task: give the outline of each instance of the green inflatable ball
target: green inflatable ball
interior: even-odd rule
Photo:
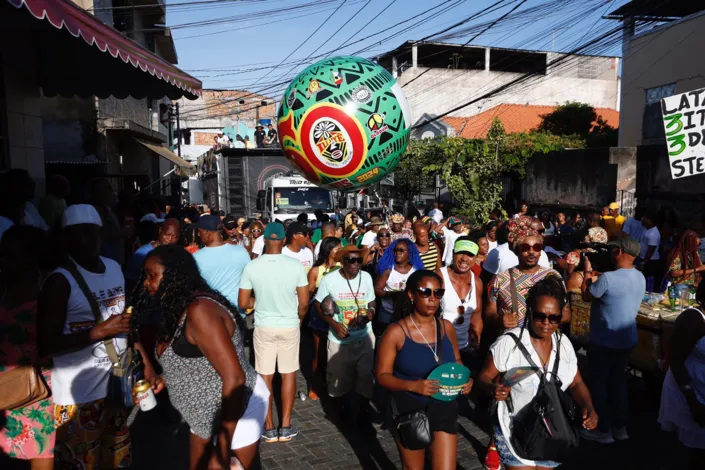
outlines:
[[[311,182],[327,189],[349,190],[363,188],[374,184],[393,171],[408,144],[411,121],[411,110],[400,86],[386,69],[364,58],[345,56],[323,60],[308,67],[295,78],[285,92],[278,114],[278,128],[281,145],[287,158]]]

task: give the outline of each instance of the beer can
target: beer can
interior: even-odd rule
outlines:
[[[133,391],[136,395],[136,399],[139,404],[141,411],[147,411],[151,410],[157,405],[157,401],[153,391],[149,382],[145,380],[139,380],[133,388]]]

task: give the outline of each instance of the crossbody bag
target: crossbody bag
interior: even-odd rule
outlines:
[[[118,354],[112,339],[107,339],[103,341],[109,359],[111,363],[110,375],[108,383],[108,391],[107,400],[116,407],[130,408],[136,405],[132,397],[132,389],[137,382],[144,379],[143,367],[140,353],[128,346],[122,354]],[[100,308],[91,290],[77,268],[75,262],[71,260],[63,266],[73,277],[89,304],[97,324],[104,322]]]

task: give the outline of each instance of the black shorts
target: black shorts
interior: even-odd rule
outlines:
[[[393,394],[396,403],[397,409],[400,414],[416,411],[425,411],[429,421],[430,430],[433,432],[443,432],[454,435],[457,434],[458,424],[458,404],[457,400],[446,402],[429,398],[427,404],[405,392],[391,392],[389,400]],[[395,439],[398,439],[398,434],[394,425],[391,405],[387,402],[385,421],[386,426],[390,431]]]

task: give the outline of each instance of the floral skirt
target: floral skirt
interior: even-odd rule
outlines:
[[[54,454],[56,431],[52,399],[50,397],[26,407],[13,410],[0,411],[4,416],[4,424],[0,430],[0,450],[11,458],[22,460],[53,458]],[[51,370],[42,368],[42,374],[48,386],[51,387]]]

